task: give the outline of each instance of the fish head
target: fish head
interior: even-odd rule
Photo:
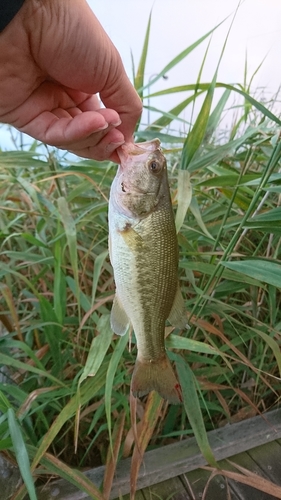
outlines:
[[[139,218],[144,218],[157,208],[159,204],[165,197],[170,196],[168,183],[166,159],[160,149],[160,141],[157,139],[144,143],[134,144],[125,144],[118,149],[118,153],[120,160],[120,165],[114,183],[111,195],[121,211],[127,215]]]

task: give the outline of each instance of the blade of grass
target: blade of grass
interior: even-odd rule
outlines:
[[[34,483],[31,472],[28,454],[23,436],[18,422],[15,416],[14,410],[10,407],[7,412],[9,428],[10,433],[17,462],[21,475],[26,486],[27,491],[29,495],[30,500],[37,500]]]
[[[108,250],[105,250],[105,251],[99,254],[95,259],[92,289],[92,298],[91,307],[93,306],[96,296],[97,287],[101,272],[104,262],[108,255]]]
[[[137,441],[134,448],[131,464],[131,477],[130,481],[131,487],[131,500],[134,500],[136,491],[137,480],[139,471],[142,461],[144,453],[153,434],[156,425],[160,415],[163,404],[163,399],[159,395],[159,394],[154,391],[149,393],[141,423],[137,437]]]
[[[138,92],[141,99],[143,100],[144,77],[145,72],[145,68],[148,50],[149,36],[150,36],[151,18],[152,12],[150,12],[148,23],[146,31],[145,38],[143,46],[139,64],[136,76],[134,80],[134,84],[135,88]]]
[[[106,463],[103,484],[103,495],[106,500],[109,500],[113,481],[119,454],[124,427],[126,414],[124,410],[118,416],[116,421],[114,425],[112,436],[112,450],[109,445],[107,454]]]
[[[198,203],[197,199],[195,197],[191,199],[189,206],[190,211],[192,212],[199,226],[206,235],[206,236],[212,240],[214,239],[207,229],[202,218],[202,217]]]
[[[77,408],[77,398],[75,394],[58,415],[43,438],[37,450],[32,462],[31,467],[32,472],[36,468],[41,459],[51,445],[58,433],[66,422],[75,415]],[[88,378],[82,386],[80,394],[81,400],[81,405],[85,404],[94,397],[104,384],[108,365],[105,361],[94,378]],[[15,500],[21,500],[24,498],[25,492],[22,488]]]
[[[151,130],[158,131],[168,126],[172,121],[176,119],[186,124],[186,120],[179,117],[179,115],[190,103],[194,101],[194,99],[203,93],[203,91],[201,91],[196,94],[198,95],[193,95],[189,97],[176,106],[172,108],[169,112],[164,112],[153,107],[149,105],[149,109],[156,112],[161,113],[161,117],[149,125],[147,126],[145,130]],[[148,109],[148,106],[144,106],[145,109]]]
[[[13,321],[14,327],[16,331],[18,340],[23,342],[23,337],[20,326],[18,315],[10,288],[6,285],[0,283],[0,292],[3,296],[9,308],[10,313]]]
[[[55,242],[54,251],[55,262],[54,271],[54,299],[53,297],[54,305],[54,310],[60,324],[62,324],[64,320],[66,311],[66,283],[65,274],[63,270],[64,265],[63,260],[63,249],[62,247],[63,243],[61,239],[60,239]]]
[[[178,194],[177,192],[178,205],[175,220],[176,230],[178,234],[181,228],[192,199],[192,186],[190,180],[190,175],[188,171],[180,169],[178,172]]]
[[[209,87],[201,109],[192,129],[189,133],[183,147],[180,166],[181,169],[188,169],[194,156],[199,149],[205,136],[210,116],[211,107],[216,86],[217,76],[219,68],[226,46],[230,32],[240,4],[240,1],[235,12],[222,49],[217,66],[214,76]],[[196,85],[196,93],[199,86],[199,80]],[[200,81],[201,70],[198,78]],[[204,63],[204,59],[201,68],[202,69]]]
[[[179,355],[173,354],[175,361],[183,396],[183,402],[185,410],[195,436],[198,445],[204,457],[208,463],[216,467],[218,467],[212,451],[209,444],[201,411],[196,388],[197,384],[195,377],[189,366]]]
[[[232,85],[221,82],[217,82],[215,86],[218,88],[224,88],[239,94],[250,103],[259,111],[265,116],[280,126],[281,124],[281,120],[260,102],[253,97],[245,91],[237,86]],[[196,84],[192,84],[188,85],[184,85],[173,87],[150,94],[150,97],[156,97],[178,92],[191,91],[196,89]],[[198,83],[198,89],[203,90],[208,90],[210,86],[210,83]]]
[[[76,288],[76,295],[78,304],[79,322],[81,319],[81,315],[79,297],[80,297],[79,292],[78,264],[77,247],[77,241],[76,226],[73,218],[70,211],[66,200],[64,197],[60,197],[57,202],[58,204],[58,209],[65,232],[69,249],[71,266],[73,271]]]
[[[112,355],[110,360],[106,376],[105,393],[105,406],[106,416],[109,432],[110,448],[113,452],[112,438],[111,431],[111,407],[112,389],[113,387],[115,374],[120,360],[124,350],[128,342],[128,331],[124,336],[120,337],[115,347]]]
[[[52,474],[54,474],[64,479],[70,483],[74,485],[80,490],[86,493],[94,500],[105,500],[105,498],[99,490],[97,486],[91,481],[83,473],[78,470],[73,469],[64,463],[60,460],[49,453],[45,453],[40,461],[43,466]]]
[[[233,462],[229,461],[230,464],[239,470],[243,471],[243,474],[223,469],[218,471],[218,473],[228,478],[246,485],[263,492],[271,496],[276,499],[281,499],[281,487],[264,478],[259,476],[255,473],[248,471],[237,464]],[[202,469],[210,471],[212,468],[203,466]]]
[[[151,86],[158,80],[161,78],[169,71],[180,62],[196,48],[216,30],[220,25],[224,23],[227,18],[226,17],[223,21],[218,24],[211,30],[201,37],[195,42],[191,45],[185,49],[168,63],[155,77],[156,78],[151,79],[149,83],[145,85],[142,89],[138,89],[142,91],[147,88]]]
[[[78,440],[79,424],[81,404],[80,391],[80,387],[83,381],[88,377],[94,377],[97,373],[100,367],[103,362],[108,349],[112,340],[113,334],[110,325],[110,315],[104,315],[100,317],[97,326],[97,331],[100,333],[93,340],[89,351],[85,366],[80,377],[78,382],[77,393],[77,409],[75,421],[74,439],[75,445],[75,449],[77,452]]]
[[[55,385],[59,385],[63,387],[66,387],[65,383],[61,380],[52,375],[47,371],[44,371],[39,369],[35,367],[30,364],[22,362],[16,359],[11,356],[9,356],[0,352],[0,364],[6,366],[12,367],[17,369],[23,371],[23,373],[28,372],[33,373],[41,377],[46,378],[55,383]]]
[[[239,272],[257,280],[267,283],[281,289],[281,265],[277,263],[271,261],[267,261],[262,259],[246,259],[241,261],[229,262],[221,262],[221,265],[229,269]]]

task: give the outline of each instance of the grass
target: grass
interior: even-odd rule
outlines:
[[[136,404],[129,396],[130,381],[136,355],[135,339],[113,337],[109,325],[109,316],[114,294],[114,284],[107,249],[107,204],[110,186],[116,170],[114,164],[89,160],[71,161],[36,144],[0,153],[0,322],[2,329],[0,340],[0,368],[3,378],[0,384],[0,451],[11,461],[19,464],[24,481],[14,498],[18,500],[28,491],[30,498],[36,498],[33,484],[54,474],[66,478],[93,498],[108,498],[116,461],[133,453],[132,480],[136,481],[141,455],[148,446],[159,446],[194,434],[203,453],[211,465],[215,465],[205,431],[273,408],[279,402],[281,362],[280,348],[281,228],[280,118],[274,113],[274,102],[262,103],[251,94],[246,75],[244,85],[230,85],[216,82],[216,73],[211,83],[201,83],[202,63],[197,83],[150,94],[151,110],[154,96],[172,93],[184,94],[184,99],[174,109],[160,112],[160,117],[146,127],[141,124],[136,132],[136,141],[160,137],[168,160],[172,198],[176,216],[180,249],[180,280],[191,328],[188,332],[172,332],[167,326],[167,347],[185,389],[183,406],[168,406],[154,393]],[[106,483],[102,494],[75,469],[91,467],[106,463]],[[149,23],[141,59],[135,78],[135,84],[143,99],[148,87],[144,82],[145,65],[149,41]],[[194,104],[199,96],[204,97],[200,112],[192,125],[179,117],[181,111]],[[210,32],[184,51],[164,68],[149,86],[173,67],[210,36]],[[220,123],[235,98],[235,120],[230,129],[220,134]],[[134,449],[132,411],[136,413],[139,443]],[[186,136],[175,127],[177,123],[191,131]],[[220,96],[215,106],[212,98],[218,91]]]

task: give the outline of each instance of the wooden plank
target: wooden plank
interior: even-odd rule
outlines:
[[[143,490],[139,490],[136,492],[135,499],[136,500],[145,500],[145,497],[143,493]],[[128,494],[126,495],[118,498],[121,499],[122,497],[122,500],[130,500],[130,494]]]
[[[237,495],[240,500],[247,500],[251,499],[258,500],[276,500],[276,498],[257,489],[233,480],[229,480],[230,489]],[[259,466],[252,458],[248,453],[249,452],[245,452],[229,458],[233,462],[239,465],[261,477],[266,477],[263,470]],[[228,461],[224,460],[219,462],[220,467],[223,469],[232,471],[240,473],[236,468],[231,466]]]
[[[238,423],[232,424],[208,433],[209,441],[216,459],[220,460],[248,450],[281,437],[281,410],[279,409],[262,416],[254,417]],[[168,445],[162,448],[145,452],[144,461],[141,467],[138,482],[138,490],[195,469],[207,463],[198,448],[195,438],[191,438],[180,442]],[[40,500],[54,500],[54,489],[56,489],[55,500],[77,500],[89,498],[86,494],[78,490],[72,485],[63,480],[59,480],[38,490]],[[112,489],[111,498],[117,498],[120,494],[124,495],[130,492],[130,459],[120,460],[117,466],[116,474]],[[86,472],[87,477],[97,485],[101,484],[104,472],[104,467],[99,467]]]
[[[175,477],[157,484],[153,485],[141,490],[144,496],[145,500],[161,499],[184,500],[193,500],[189,494],[180,478],[181,477]]]
[[[14,493],[21,483],[21,475],[18,468],[14,466],[9,462],[0,454],[0,485],[1,499],[5,500],[11,497],[13,493]]]
[[[176,484],[175,479],[170,479],[156,485],[141,490],[146,500],[151,500],[151,498],[171,498],[174,500],[191,500],[201,498],[211,473],[202,469],[197,469],[176,478],[178,482]],[[281,446],[276,440],[253,449],[249,452],[234,456],[230,460],[248,469],[262,477],[265,477],[276,484],[281,484]],[[271,500],[275,498],[257,490],[225,478],[219,474],[214,476],[208,485],[206,499],[227,500],[227,481],[231,492],[231,500],[239,500],[253,498],[256,500]],[[232,468],[226,461],[220,461],[219,465],[223,468],[237,472],[236,468]],[[183,483],[186,478],[186,484]],[[180,479],[183,484],[180,484]]]
[[[279,442],[275,441],[266,444],[253,449],[248,452],[248,455],[257,463],[259,467],[263,472],[265,477],[276,484],[281,486],[281,446]]]
[[[193,499],[198,499],[202,498],[205,487],[211,474],[211,472],[201,469],[197,469],[197,470],[189,472],[183,475],[189,483],[191,490],[193,494]],[[227,482],[225,478],[220,475],[215,475],[211,480],[209,484],[207,489],[206,500],[227,500]],[[240,500],[238,496],[234,492],[231,496],[231,500]]]

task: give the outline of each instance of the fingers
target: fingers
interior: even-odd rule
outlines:
[[[109,119],[112,110],[103,110],[102,114],[98,111],[92,111],[80,112],[74,111],[72,116],[63,109],[58,109],[52,113],[47,111],[42,113],[24,126],[19,128],[22,131],[43,142],[61,149],[68,149],[78,155],[88,158],[94,158],[102,161],[110,158],[115,149],[125,142],[123,133],[117,129],[115,125],[107,122]],[[115,112],[114,111],[113,115],[116,121]],[[120,124],[119,118],[116,124]]]
[[[31,31],[31,45],[34,57],[40,67],[57,82],[69,88],[79,90],[92,95],[99,93],[105,107],[116,111],[122,122],[119,127],[126,141],[131,139],[137,122],[142,112],[142,102],[126,74],[119,54],[88,5],[84,0],[71,0],[62,3],[61,0],[53,0],[46,3],[47,8],[51,5],[51,9],[46,9],[42,12],[44,16],[39,22],[39,33],[36,37],[36,26]],[[48,31],[43,27],[48,26]],[[31,17],[32,23],[35,18]]]
[[[90,144],[81,149],[80,144],[77,145],[77,148],[69,149],[69,151],[79,156],[86,158],[92,159],[94,158],[99,161],[110,160],[116,163],[120,163],[119,157],[116,152],[117,148],[123,144],[124,144],[124,141],[120,142],[114,142],[115,138],[111,138],[109,133],[100,140],[98,144],[94,145]]]

